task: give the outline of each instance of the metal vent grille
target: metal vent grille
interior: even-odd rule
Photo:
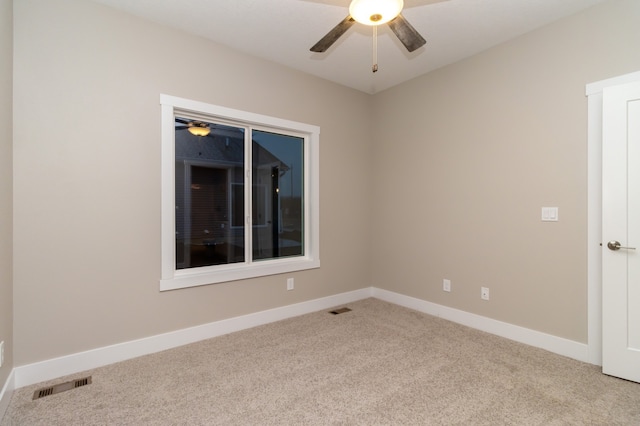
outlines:
[[[80,387],[85,386],[92,383],[92,377],[88,376],[83,378],[67,382],[44,388],[35,391],[33,396],[33,400],[39,399],[47,396],[59,393]]]
[[[338,309],[328,312],[334,315],[342,314],[343,313],[349,312],[352,310],[350,309],[345,307],[343,308]]]

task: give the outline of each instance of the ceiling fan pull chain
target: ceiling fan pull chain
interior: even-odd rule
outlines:
[[[375,25],[371,28],[373,28],[373,59],[372,72],[374,73],[378,71],[377,54],[377,26]]]

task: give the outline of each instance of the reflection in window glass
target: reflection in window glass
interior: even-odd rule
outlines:
[[[304,192],[304,138],[175,117],[175,187],[176,269],[183,269],[304,255],[304,210],[303,206]],[[251,132],[251,170],[252,181],[249,195],[245,193],[245,132]],[[247,228],[245,200],[251,200],[251,251],[246,253],[245,235]]]
[[[245,261],[244,214],[244,129],[176,117],[175,122],[175,183],[176,213],[175,218],[176,240],[176,269],[181,269],[240,262]],[[194,127],[198,127],[194,133],[190,130]]]
[[[260,260],[291,256],[299,256],[304,254],[303,247],[304,211],[303,207],[304,191],[303,149],[304,145],[304,138],[254,130],[252,134],[252,198],[253,226],[252,232],[253,260]]]

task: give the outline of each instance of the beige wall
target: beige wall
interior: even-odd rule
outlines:
[[[12,44],[12,0],[0,0],[0,341],[5,341],[5,362],[0,369],[0,390],[4,384],[12,369],[13,331],[13,317],[12,248],[12,113]]]
[[[436,71],[377,95],[374,99],[375,146],[372,181],[378,203],[373,211],[374,229],[384,229],[375,239],[383,242],[373,252],[373,285],[448,306],[580,342],[587,341],[587,132],[587,106],[585,83],[640,70],[640,2],[636,0],[615,0],[563,20],[461,62]],[[540,222],[542,206],[559,206],[558,223]],[[491,299],[487,302],[480,299],[480,286],[489,286]],[[444,277],[452,280],[452,293],[441,291]]]
[[[68,354],[369,286],[368,187],[371,135],[367,133],[370,114],[369,96],[271,63],[252,58],[206,41],[83,0],[22,0],[15,3],[15,289],[15,357],[17,366]],[[160,293],[160,116],[159,95],[163,93],[321,126],[321,269],[317,270]],[[287,276],[295,277],[295,291],[286,291]]]
[[[372,285],[577,341],[586,342],[586,83],[640,69],[639,31],[640,1],[614,0],[458,63],[371,97],[91,3],[77,0],[21,0],[14,5],[14,267],[14,316],[0,312],[2,323],[13,321],[16,366]],[[284,275],[160,293],[160,154],[159,93],[173,95],[321,126],[321,269],[296,273],[296,290],[287,293]],[[540,223],[541,206],[559,206],[559,223]],[[481,284],[491,288],[491,300],[483,303],[478,297]],[[442,278],[452,279],[453,293],[441,292]],[[2,183],[2,198],[11,201],[10,184]],[[0,296],[11,295],[11,286],[2,283]],[[0,211],[2,219],[12,216],[10,209]],[[12,149],[3,139],[2,152]]]

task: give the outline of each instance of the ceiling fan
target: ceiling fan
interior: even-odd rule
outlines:
[[[176,117],[175,120],[176,122],[184,124],[183,126],[176,126],[175,129],[178,130],[182,130],[186,129],[192,134],[196,136],[207,136],[211,130],[208,124],[203,122],[194,120],[190,121]]]
[[[424,45],[426,41],[415,29],[401,14],[404,4],[403,0],[352,0],[349,7],[349,15],[340,22],[312,47],[310,51],[319,53],[324,52],[344,34],[351,26],[357,22],[373,27],[374,31],[374,56],[375,54],[375,46],[377,35],[377,26],[381,25],[386,23],[409,52],[412,52]],[[377,66],[374,59],[373,73],[377,71]]]

